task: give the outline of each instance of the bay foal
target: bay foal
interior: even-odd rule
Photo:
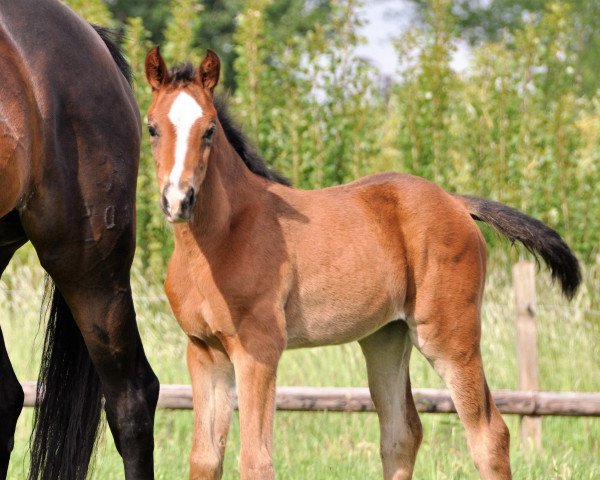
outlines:
[[[370,389],[380,420],[383,469],[385,479],[410,479],[423,433],[412,396],[408,369],[411,350],[416,345],[446,382],[467,433],[471,455],[482,479],[510,479],[509,433],[493,401],[485,379],[480,352],[480,309],[484,285],[486,256],[484,240],[473,219],[481,220],[542,256],[570,298],[581,280],[577,260],[555,231],[516,210],[488,200],[451,195],[422,178],[391,173],[371,176],[346,185],[314,191],[294,190],[268,169],[234,128],[221,107],[214,107],[213,93],[219,79],[220,61],[210,50],[196,73],[190,65],[169,71],[156,47],[146,57],[146,75],[155,95],[147,116],[164,212],[173,225],[175,248],[168,270],[165,289],[178,322],[189,337],[187,359],[193,387],[195,426],[189,478],[221,478],[224,451],[231,416],[233,387],[237,389],[240,417],[241,444],[240,471],[243,480],[274,478],[271,455],[277,365],[284,349],[359,341],[366,358]]]

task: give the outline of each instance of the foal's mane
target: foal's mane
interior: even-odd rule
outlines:
[[[257,152],[255,148],[232,117],[229,111],[228,104],[228,96],[224,94],[218,94],[214,96],[213,102],[217,111],[219,120],[227,139],[249,170],[255,174],[262,177],[275,182],[286,185],[291,185],[290,181],[276,170],[269,167],[264,160]],[[176,86],[180,85],[184,86],[194,81],[197,74],[196,70],[190,62],[173,67],[170,72],[170,84]]]

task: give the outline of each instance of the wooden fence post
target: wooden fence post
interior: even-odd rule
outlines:
[[[517,331],[516,336],[519,390],[539,391],[539,378],[537,358],[536,294],[535,289],[535,267],[532,262],[520,261],[514,265],[512,270],[515,299]],[[541,436],[542,432],[541,417],[525,415],[521,417],[520,429],[521,441],[526,453],[529,453],[533,450],[541,450],[542,446]]]

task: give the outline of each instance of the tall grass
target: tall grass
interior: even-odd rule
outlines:
[[[378,427],[376,414],[310,413],[279,412],[276,417],[275,436],[275,462],[280,479],[364,479],[382,477],[378,449]],[[583,289],[571,304],[566,303],[556,288],[549,284],[547,272],[538,274],[538,302],[540,381],[543,390],[600,391],[600,316],[597,287],[600,276],[600,264],[585,268]],[[591,479],[600,477],[600,418],[543,418],[544,452],[527,461],[521,454],[518,435],[518,417],[505,416],[512,434],[512,460],[516,479]],[[39,308],[43,284],[43,273],[36,263],[33,251],[26,247],[7,269],[0,284],[0,319],[8,350],[20,380],[36,379],[44,326],[39,327]],[[482,347],[487,377],[492,389],[517,387],[513,302],[508,255],[492,255],[483,313],[483,336]],[[162,383],[189,383],[185,362],[185,337],[171,314],[159,283],[150,283],[137,266],[133,273],[133,286],[139,324],[147,354]],[[357,344],[286,352],[279,367],[278,385],[345,386],[367,386],[366,369]],[[418,457],[415,478],[434,479],[457,479],[478,478],[469,457],[463,428],[456,415],[423,415],[425,438]],[[189,411],[162,411],[156,414],[156,473],[160,480],[187,477],[187,459],[191,445],[192,415]],[[122,479],[122,465],[107,428],[97,454],[92,479]],[[31,427],[31,409],[26,409],[19,422],[9,476],[12,480],[24,478],[28,465],[27,445]],[[416,350],[410,363],[413,387],[443,387],[442,382]],[[225,478],[236,478],[240,436],[235,415],[226,460]]]

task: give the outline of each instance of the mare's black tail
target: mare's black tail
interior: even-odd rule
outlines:
[[[487,224],[514,242],[519,240],[532,254],[541,256],[550,269],[553,279],[558,279],[566,297],[572,299],[581,281],[581,275],[578,260],[558,233],[540,221],[531,217],[516,209],[497,202],[476,197],[455,195],[457,199],[461,200],[473,218]]]
[[[64,299],[51,280],[47,279],[44,303],[49,315],[38,382],[36,407],[34,419],[34,431],[31,438],[31,464],[28,480],[81,480],[85,479],[98,434],[101,411],[101,393],[99,377],[91,361],[88,351],[70,310]],[[51,302],[48,309],[48,302],[51,295]]]

